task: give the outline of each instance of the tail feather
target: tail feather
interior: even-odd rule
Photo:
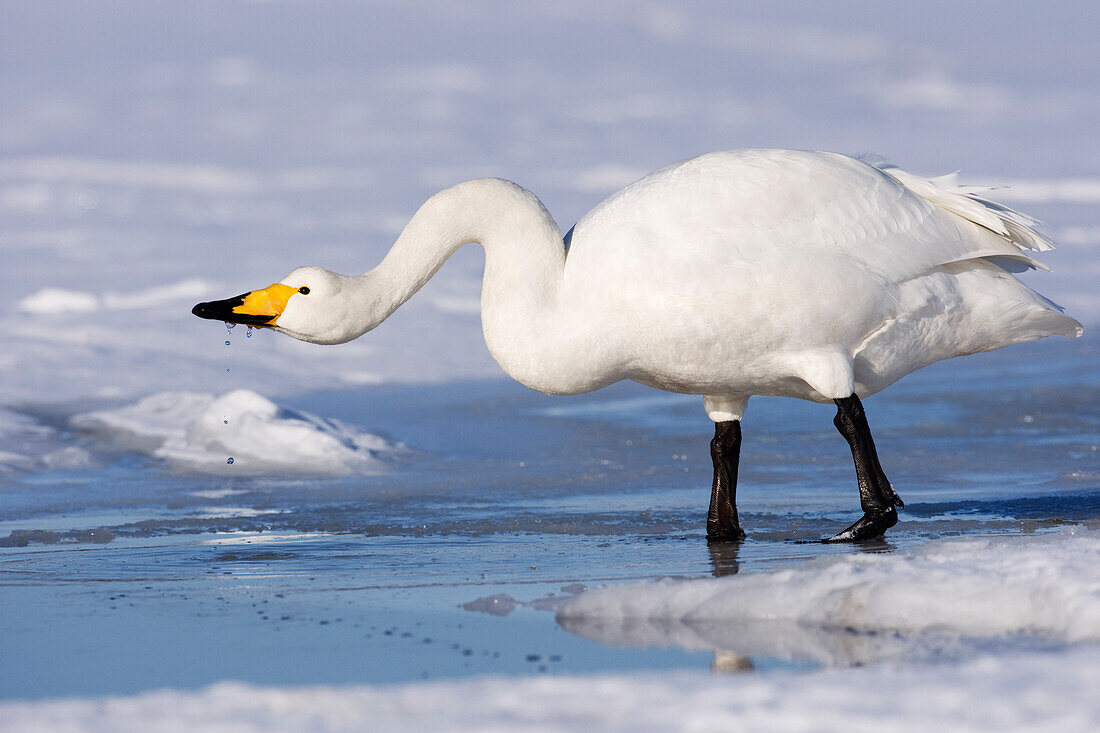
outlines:
[[[996,234],[1017,247],[1021,251],[1046,251],[1054,248],[1054,241],[1037,230],[1039,220],[978,195],[992,189],[987,188],[959,185],[956,173],[932,178],[926,178],[914,175],[893,166],[881,165],[880,169],[926,200]]]

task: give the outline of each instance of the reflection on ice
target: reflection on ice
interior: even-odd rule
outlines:
[[[967,639],[1017,636],[1052,643],[1100,640],[1100,531],[1077,526],[1043,538],[980,539],[937,543],[905,552],[886,554],[852,554],[764,574],[693,580],[668,579],[589,591],[568,603],[557,615],[559,625],[573,633],[609,644],[723,650],[741,655],[831,665],[862,664],[877,660],[940,654]],[[729,571],[733,553],[717,556],[716,573]]]
[[[778,661],[799,666],[852,666],[905,657],[912,661],[917,650],[928,648],[928,639],[886,635],[859,634],[853,631],[810,627],[786,620],[770,621],[729,622],[656,619],[630,619],[619,621],[571,618],[559,614],[559,624],[566,630],[593,641],[616,646],[642,647],[677,647],[690,651],[712,650],[717,660],[723,657],[750,660],[764,660],[772,666]]]
[[[739,570],[737,558],[741,542],[708,542],[708,551],[713,569],[714,577],[721,577],[738,574]]]

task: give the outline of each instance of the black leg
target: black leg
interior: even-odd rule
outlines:
[[[741,436],[740,422],[736,420],[715,422],[715,435],[710,445],[714,471],[711,502],[707,522],[707,541],[739,541],[746,536],[739,523],[735,502],[735,498]]]
[[[841,434],[848,442],[852,452],[864,516],[842,532],[825,541],[830,542],[860,541],[880,536],[897,522],[897,513],[895,507],[904,507],[903,502],[893,490],[880,465],[862,404],[854,393],[851,397],[834,400],[838,407],[834,423]]]

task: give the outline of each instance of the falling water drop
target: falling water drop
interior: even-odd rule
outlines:
[[[246,334],[246,338],[251,338],[253,334],[253,330],[251,326],[247,326]]]
[[[224,342],[225,346],[230,346],[231,344],[232,343],[228,340],[227,340]]]
[[[227,333],[231,334],[233,329],[236,324],[228,322],[225,322],[226,330],[227,328]]]
[[[223,419],[223,424],[228,424],[228,420],[227,419]]]
[[[230,373],[230,368],[226,368],[226,373]]]
[[[226,463],[231,465],[232,464],[234,463],[234,458],[230,456],[229,458],[228,456]]]

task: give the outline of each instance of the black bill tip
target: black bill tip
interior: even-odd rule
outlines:
[[[192,309],[192,314],[201,318],[222,321],[230,323],[257,326],[266,325],[276,318],[278,314],[265,315],[261,314],[245,314],[234,312],[234,309],[243,305],[245,297],[250,294],[247,293],[224,300],[197,303]]]
[[[212,319],[216,317],[213,313],[212,307],[212,303],[208,302],[200,303],[194,306],[192,310],[192,314],[201,318]]]

